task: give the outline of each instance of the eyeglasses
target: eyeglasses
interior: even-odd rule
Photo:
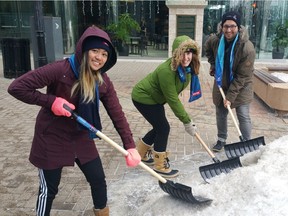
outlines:
[[[232,30],[236,30],[234,29],[238,26],[236,25],[225,25],[224,24],[223,29],[229,29],[230,28]]]

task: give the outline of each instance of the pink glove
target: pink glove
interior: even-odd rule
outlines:
[[[140,162],[141,161],[141,157],[138,152],[135,148],[130,148],[132,149],[128,149],[127,151],[129,154],[125,157],[126,161],[126,165],[129,167],[133,167],[137,166]]]
[[[63,105],[63,104],[67,104],[73,111],[75,108],[75,106],[64,99],[59,97],[56,97],[56,98],[52,105],[51,109],[54,114],[58,116],[65,116],[70,117],[71,115],[71,113],[64,108]]]

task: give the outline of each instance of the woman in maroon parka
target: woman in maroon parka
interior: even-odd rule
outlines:
[[[112,121],[114,126],[121,137],[124,147],[130,154],[125,157],[127,166],[136,166],[140,161],[140,157],[138,153],[135,149],[135,145],[129,125],[120,105],[114,86],[105,72],[115,65],[118,57],[107,33],[94,26],[86,29],[77,44],[75,53],[69,58],[46,65],[29,72],[14,80],[8,88],[8,92],[16,98],[26,103],[42,106],[36,120],[34,139],[33,140],[29,159],[31,163],[39,169],[40,187],[37,202],[37,215],[45,216],[50,214],[52,203],[58,191],[58,186],[60,182],[62,168],[65,166],[74,166],[74,161],[84,174],[91,187],[95,215],[109,215],[109,209],[107,205],[107,193],[105,176],[99,155],[93,139],[97,137],[79,124],[73,118],[67,118],[72,114],[62,107],[66,104],[98,129],[101,130],[101,123],[99,113],[99,101],[101,101]],[[46,87],[46,93],[38,90]]]

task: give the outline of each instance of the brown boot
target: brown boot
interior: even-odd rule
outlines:
[[[105,208],[101,209],[97,209],[93,208],[93,209],[95,216],[109,216],[109,208],[107,205]]]
[[[154,161],[152,157],[152,146],[148,145],[145,143],[144,143],[142,139],[139,139],[137,143],[136,142],[136,146],[137,150],[141,157],[141,161],[146,164],[149,165],[153,165]]]
[[[172,170],[170,167],[168,156],[168,153],[166,152],[159,152],[153,151],[154,165],[154,171],[155,171],[162,176],[167,178],[171,177],[170,178],[178,176],[179,172],[178,170]]]

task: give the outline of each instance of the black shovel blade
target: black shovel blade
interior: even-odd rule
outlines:
[[[258,150],[260,145],[265,145],[265,141],[263,136],[252,139],[235,143],[226,145],[224,147],[226,155],[229,158],[240,157],[247,153],[257,150]]]
[[[232,159],[225,160],[221,162],[221,171],[224,173],[228,173],[237,168],[242,167],[242,165],[240,161],[240,158],[238,157],[234,157],[236,158],[230,158]]]
[[[208,179],[212,178],[223,173],[227,174],[227,173],[231,172],[231,170],[241,167],[242,167],[239,156],[235,158],[229,159],[224,161],[199,167],[199,170],[202,177],[205,181]]]
[[[221,174],[222,173],[221,168],[221,163],[214,163],[216,164],[211,164],[199,167],[199,168],[200,173],[202,177],[206,182],[206,179],[209,179]]]
[[[173,181],[167,180],[167,182],[165,183],[161,183],[163,182],[159,181],[159,184],[162,190],[167,193],[171,195],[176,198],[195,204],[208,203],[212,202],[212,200],[210,199],[198,196],[193,196],[191,187],[182,184],[171,182]]]

